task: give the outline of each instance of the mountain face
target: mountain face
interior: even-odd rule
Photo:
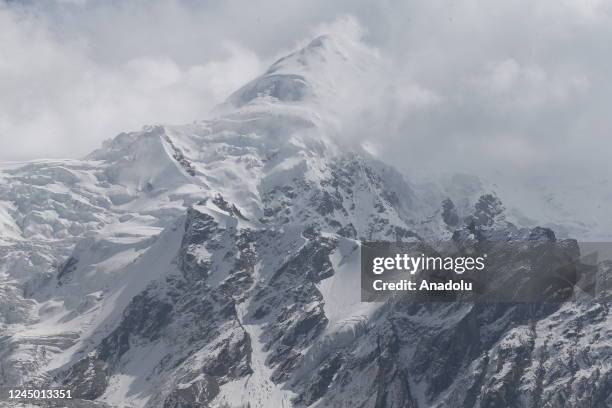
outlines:
[[[332,101],[337,92],[335,76],[348,70],[358,76],[370,56],[363,46],[323,36],[275,63],[267,72],[230,96],[215,118],[183,126],[150,126],[138,132],[120,134],[82,160],[55,160],[2,164],[0,171],[0,384],[3,397],[10,388],[70,388],[75,398],[68,406],[155,407],[604,407],[612,405],[612,374],[610,367],[612,322],[605,287],[598,303],[586,299],[560,304],[413,303],[399,298],[379,303],[360,303],[360,241],[456,240],[459,244],[521,241],[529,249],[558,240],[551,229],[515,226],[501,201],[468,176],[455,175],[445,187],[417,185],[361,149],[338,141]],[[507,255],[509,277],[529,266],[519,251]],[[612,263],[597,264],[600,282],[607,282]],[[563,244],[578,257],[575,240]]]

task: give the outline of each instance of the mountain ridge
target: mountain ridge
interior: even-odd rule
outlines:
[[[468,177],[455,176],[453,200],[442,187],[416,185],[392,168],[356,146],[351,149],[334,137],[338,129],[333,109],[323,109],[335,91],[322,92],[330,78],[309,82],[319,63],[348,62],[336,39],[324,36],[274,64],[270,70],[232,95],[215,118],[181,126],[149,126],[138,132],[122,133],[80,161],[43,161],[1,168],[0,201],[6,233],[2,235],[0,278],[0,387],[65,387],[74,391],[77,406],[185,407],[368,406],[526,406],[556,406],[568,394],[567,402],[577,407],[609,403],[612,377],[606,366],[588,362],[609,356],[609,314],[605,304],[531,308],[524,305],[425,305],[395,300],[384,303],[360,302],[359,251],[360,240],[407,241],[456,239],[460,244],[496,242],[496,237],[535,236],[525,246],[552,239],[550,234],[512,224],[500,199]],[[515,265],[527,266],[519,253],[510,255]],[[563,365],[563,357],[571,358],[573,364]]]

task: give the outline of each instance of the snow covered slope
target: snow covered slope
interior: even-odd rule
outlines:
[[[360,303],[359,240],[398,240],[443,239],[471,234],[472,238],[532,236],[531,232],[507,222],[512,217],[497,197],[473,177],[455,175],[439,185],[417,185],[361,149],[341,142],[334,104],[343,91],[338,75],[361,75],[374,55],[364,45],[324,35],[272,65],[268,71],[231,95],[213,118],[182,126],[150,126],[138,132],[120,134],[82,160],[60,160],[1,164],[0,179],[0,391],[14,387],[58,387],[72,389],[78,406],[149,407],[299,407],[557,406],[562,397],[572,406],[603,406],[611,400],[609,317],[605,304],[533,309],[518,305],[419,305],[400,302]],[[611,266],[602,263],[602,275]]]

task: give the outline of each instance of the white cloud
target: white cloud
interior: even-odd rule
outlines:
[[[608,50],[612,34],[611,3],[598,0],[487,1],[467,0],[436,0],[420,2],[348,0],[281,3],[277,0],[257,0],[250,2],[196,2],[184,0],[46,2],[31,0],[24,6],[0,6],[0,158],[81,155],[95,148],[101,139],[153,122],[189,122],[206,116],[206,111],[267,67],[267,63],[318,32],[329,31],[361,40],[379,57],[373,70],[358,81],[343,81],[346,105],[340,111],[346,136],[375,149],[378,155],[406,171],[455,170],[484,173],[498,171],[520,176],[519,172],[545,172],[553,176],[561,174],[610,173],[612,120],[609,115],[612,63]]]
[[[86,36],[63,36],[51,28],[45,20],[32,13],[6,6],[0,6],[0,159],[13,160],[36,157],[82,156],[95,148],[99,142],[122,131],[138,129],[149,123],[183,123],[204,117],[207,111],[242,84],[260,73],[263,66],[255,53],[233,42],[220,43],[214,59],[203,54],[188,62],[179,62],[175,55],[154,52],[123,60],[98,60],[96,45],[88,41]]]
[[[548,72],[539,65],[521,65],[513,58],[488,64],[484,71],[474,78],[475,84],[481,87],[483,92],[489,97],[496,98],[499,105],[513,104],[518,108],[533,109],[541,105],[559,105],[570,103],[578,97],[580,93],[587,92],[590,84],[588,78],[578,73],[566,72]]]

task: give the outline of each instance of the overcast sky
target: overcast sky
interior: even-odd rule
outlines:
[[[16,160],[45,157],[80,157],[120,131],[139,129],[149,123],[185,123],[205,117],[208,110],[245,82],[262,72],[273,59],[286,52],[321,28],[348,17],[362,29],[362,41],[381,55],[389,67],[379,84],[394,87],[392,96],[371,101],[372,121],[356,139],[369,140],[381,154],[407,171],[446,166],[468,171],[483,169],[502,172],[592,172],[601,174],[610,171],[612,117],[610,75],[612,71],[612,3],[598,0],[426,1],[230,1],[160,0],[112,1],[78,0],[0,1],[0,160]],[[401,95],[414,95],[416,88],[424,103],[402,103]]]

